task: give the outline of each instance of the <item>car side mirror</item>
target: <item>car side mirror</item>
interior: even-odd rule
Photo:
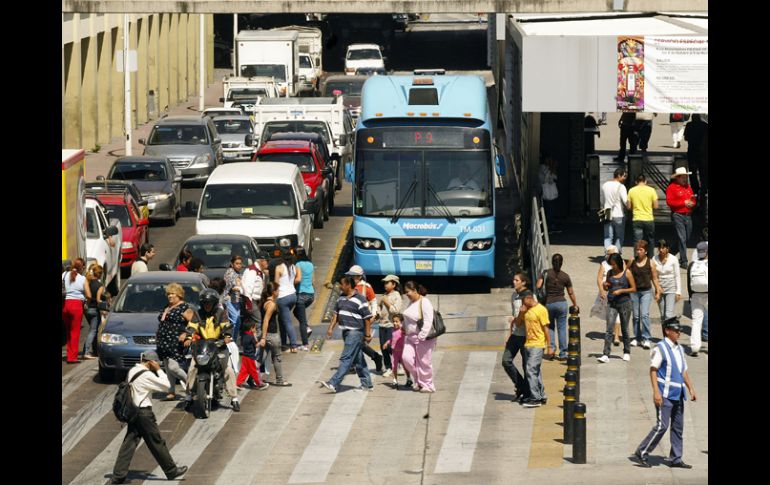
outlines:
[[[219,103],[220,102],[224,103],[225,99],[224,101],[224,97],[220,97],[219,99]]]
[[[159,269],[162,271],[171,271],[173,270],[171,265],[167,263],[163,263],[159,265]]]
[[[339,137],[339,144],[342,145],[346,145],[348,142],[348,135],[343,133]]]
[[[503,156],[504,155],[499,154],[495,156],[496,172],[498,176],[503,176],[505,173],[505,160]]]
[[[180,175],[178,175],[174,177],[173,180],[174,183],[181,183],[183,181],[183,177]]]
[[[251,134],[247,134],[245,137],[245,142],[246,146],[253,146],[253,135]]]
[[[310,215],[314,214],[317,210],[316,201],[315,199],[311,200],[312,199],[309,199],[304,202],[302,211],[301,212],[302,215]]]
[[[349,162],[345,164],[345,180],[351,183],[353,182],[353,164]]]
[[[100,175],[96,177],[96,181],[102,182],[106,180],[106,178],[102,175]]]
[[[146,140],[144,138],[140,138],[138,141],[139,144],[142,145],[146,145]]]
[[[112,225],[107,228],[104,232],[105,237],[108,237],[117,235],[119,231],[118,227],[114,225]]]
[[[332,174],[332,168],[327,166],[327,167],[322,168],[321,172],[323,175],[328,177],[328,176]]]
[[[137,205],[140,207],[146,206],[148,205],[148,201],[143,199],[139,201],[137,201]]]
[[[146,219],[142,219],[137,223],[141,226],[145,226],[149,225],[149,219],[145,218]]]
[[[213,143],[216,144],[221,144],[221,139],[219,138],[214,138]]]
[[[382,57],[383,63],[388,62],[388,57],[384,56]]]
[[[185,204],[185,211],[189,214],[197,214],[198,208],[198,204],[192,201],[187,201]]]

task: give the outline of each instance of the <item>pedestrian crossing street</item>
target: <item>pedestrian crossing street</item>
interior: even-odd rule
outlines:
[[[161,432],[177,464],[190,466],[184,484],[246,485],[260,483],[353,483],[511,483],[508,478],[513,469],[525,483],[547,477],[548,470],[571,465],[562,458],[571,456],[571,447],[549,439],[539,444],[538,436],[561,436],[561,389],[565,367],[557,362],[544,362],[545,385],[550,402],[542,408],[527,409],[510,402],[514,388],[500,365],[501,351],[457,350],[439,345],[434,355],[436,394],[425,394],[390,388],[390,378],[373,375],[375,391],[359,391],[357,375],[347,375],[337,395],[317,386],[316,379],[329,379],[337,365],[341,346],[328,345],[321,354],[291,354],[284,358],[284,368],[293,387],[271,387],[265,391],[239,390],[242,412],[233,413],[226,398],[207,420],[198,420],[181,409],[181,402],[161,402],[156,394],[153,406]],[[63,377],[63,387],[69,392],[63,400],[62,455],[62,484],[107,484],[125,432],[111,412],[111,402],[116,386],[94,383],[95,367],[83,364]],[[643,436],[632,435],[589,444],[589,461],[628,466],[623,460]],[[632,419],[619,412],[626,400],[641,407],[650,405],[645,387],[637,397],[618,395],[611,383],[597,389],[609,395],[614,405],[591,409],[596,420],[589,428],[604,434],[601,413],[621,419]],[[130,468],[129,483],[150,483],[166,479],[143,443],[137,450]],[[694,430],[691,421],[685,425],[685,441]],[[75,391],[66,387],[81,382]],[[556,455],[543,462],[544,454]],[[647,415],[636,417],[649,423]]]

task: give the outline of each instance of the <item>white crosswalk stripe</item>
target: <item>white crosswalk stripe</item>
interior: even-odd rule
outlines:
[[[69,396],[83,384],[93,379],[98,370],[98,366],[82,363],[73,370],[67,373],[62,379],[62,401],[66,400]]]
[[[62,426],[62,456],[68,453],[106,414],[112,410],[112,404],[114,396],[116,390],[116,386],[109,386],[101,392],[88,404],[82,408]]]
[[[494,368],[497,363],[497,354],[493,352],[470,352],[467,365],[453,408],[449,424],[436,465],[434,473],[458,473],[470,471],[479,435]]]

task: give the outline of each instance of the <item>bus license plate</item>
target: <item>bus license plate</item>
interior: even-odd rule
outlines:
[[[433,268],[433,262],[431,261],[422,261],[418,260],[415,262],[415,266],[416,270],[432,270]]]

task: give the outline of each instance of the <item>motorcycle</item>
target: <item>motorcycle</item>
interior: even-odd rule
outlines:
[[[224,375],[225,369],[228,364],[230,355],[228,349],[223,340],[205,340],[201,339],[192,344],[192,357],[195,361],[197,372],[195,385],[193,389],[193,411],[197,418],[209,418],[213,404],[218,404],[218,400],[222,398],[222,393],[224,386]]]

